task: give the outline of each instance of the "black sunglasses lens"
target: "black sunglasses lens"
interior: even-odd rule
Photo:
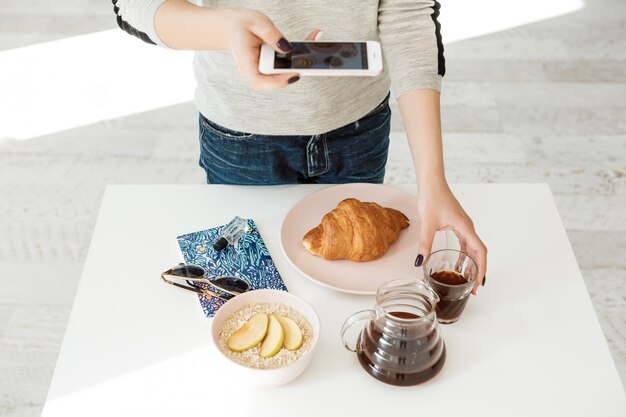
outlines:
[[[220,277],[211,281],[217,286],[223,288],[227,290],[242,293],[248,291],[250,287],[248,283],[240,278],[232,277]]]
[[[199,278],[204,276],[204,270],[198,266],[190,265],[185,265],[173,269],[173,273],[178,276],[188,278]]]

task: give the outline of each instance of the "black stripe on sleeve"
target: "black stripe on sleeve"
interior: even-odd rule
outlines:
[[[116,16],[117,23],[120,28],[131,35],[137,37],[143,41],[150,44],[157,44],[151,40],[147,34],[138,30],[133,27],[127,22],[119,15],[119,8],[117,5],[118,0],[112,0],[112,2]]]
[[[441,26],[438,20],[439,15],[441,6],[439,2],[435,0],[433,7],[433,12],[431,15],[433,21],[435,25],[436,38],[437,42],[438,56],[438,74],[444,77],[446,70],[445,65],[444,48],[441,35]]]

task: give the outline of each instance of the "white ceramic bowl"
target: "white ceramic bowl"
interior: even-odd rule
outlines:
[[[285,291],[269,289],[261,289],[244,293],[233,298],[223,305],[214,316],[211,331],[213,344],[221,359],[229,364],[225,366],[236,375],[237,379],[248,385],[259,387],[272,387],[286,384],[299,376],[306,369],[312,358],[320,335],[320,321],[315,311],[305,300]],[[239,309],[247,305],[258,303],[277,303],[289,306],[303,315],[311,325],[313,335],[310,349],[295,362],[283,367],[271,369],[260,369],[252,368],[236,363],[225,355],[218,347],[219,333],[225,320]]]

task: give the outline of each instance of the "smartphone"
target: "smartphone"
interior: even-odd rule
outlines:
[[[293,50],[287,54],[278,53],[268,45],[262,45],[259,62],[259,71],[264,74],[298,73],[304,76],[375,76],[381,73],[383,68],[382,52],[380,43],[375,41],[333,42],[304,41],[302,42],[291,42]]]

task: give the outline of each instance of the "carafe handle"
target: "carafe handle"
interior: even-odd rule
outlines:
[[[348,340],[347,334],[348,330],[358,323],[365,321],[370,321],[376,318],[376,313],[372,310],[365,310],[354,313],[350,316],[344,323],[341,330],[341,337],[345,348],[352,352],[357,352],[356,340]]]

